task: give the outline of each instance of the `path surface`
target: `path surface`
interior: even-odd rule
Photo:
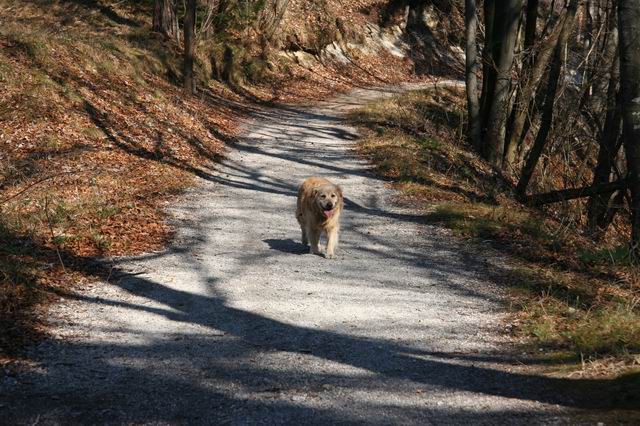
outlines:
[[[166,251],[121,261],[109,282],[87,286],[54,310],[55,338],[40,344],[31,354],[37,361],[35,372],[1,382],[0,416],[8,423],[67,423],[351,424],[455,424],[557,422],[575,403],[569,394],[554,391],[555,381],[516,372],[499,351],[503,339],[499,329],[504,309],[500,288],[491,279],[501,268],[452,238],[448,232],[426,224],[419,214],[393,206],[393,192],[370,173],[368,164],[351,153],[356,132],[340,120],[339,113],[383,93],[360,90],[317,108],[284,108],[258,113],[226,161],[173,209],[178,231],[175,241]],[[342,185],[347,201],[337,261],[305,253],[294,216],[296,186],[309,175],[323,175]]]

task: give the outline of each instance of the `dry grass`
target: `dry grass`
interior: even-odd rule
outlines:
[[[426,220],[446,226],[459,236],[483,241],[513,259],[514,269],[500,280],[511,288],[513,312],[510,323],[515,335],[548,350],[574,354],[573,359],[581,359],[584,366],[602,365],[602,359],[617,367],[615,372],[637,366],[640,360],[640,273],[624,261],[625,251],[618,246],[602,249],[581,235],[576,222],[568,224],[552,209],[545,211],[526,208],[513,200],[509,183],[496,176],[491,170],[462,140],[464,124],[464,99],[462,91],[439,89],[412,93],[374,103],[352,114],[352,120],[364,128],[366,137],[360,141],[360,151],[370,158],[380,174],[392,179],[403,194],[403,199],[425,209]]]

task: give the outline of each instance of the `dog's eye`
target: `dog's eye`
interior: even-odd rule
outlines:
[[[336,195],[334,194],[331,195],[332,198],[336,198]]]
[[[324,194],[320,196],[322,197],[320,198],[325,199],[326,197],[326,195]]]

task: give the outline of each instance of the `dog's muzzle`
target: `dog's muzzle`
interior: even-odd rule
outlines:
[[[328,205],[323,207],[323,215],[327,218],[333,217],[332,216],[334,212],[333,207],[332,205]]]

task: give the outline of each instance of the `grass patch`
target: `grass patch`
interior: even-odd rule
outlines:
[[[0,60],[0,82],[6,82],[9,77],[11,73],[11,68],[10,64]]]
[[[459,235],[470,237],[491,238],[498,238],[504,235],[522,234],[530,236],[544,243],[553,242],[553,237],[545,228],[544,222],[526,210],[515,209],[511,207],[489,205],[481,203],[468,204],[441,204],[436,206],[434,213],[430,214],[432,219],[441,223],[451,229]]]
[[[30,60],[39,65],[44,65],[48,56],[49,48],[44,35],[37,32],[31,32],[27,30],[20,31],[14,30],[6,33],[6,38],[9,40],[10,46],[15,52],[20,52],[26,55]]]
[[[585,263],[601,263],[613,265],[623,265],[630,266],[630,260],[629,249],[627,245],[619,245],[619,246],[594,249],[580,249],[578,253],[580,260]]]
[[[616,306],[609,306],[603,309],[588,312],[569,337],[573,339],[578,350],[586,354],[595,353],[640,353],[640,314],[636,311],[637,302]]]
[[[496,177],[489,166],[461,139],[464,126],[464,93],[455,89],[429,89],[377,101],[351,113],[350,120],[362,128],[365,137],[360,141],[359,150],[373,162],[378,173],[393,181],[407,201],[425,208],[427,220],[449,228],[460,237],[479,240],[510,257],[515,267],[495,279],[511,288],[515,333],[536,345],[561,354],[573,353],[573,359],[606,360],[611,365],[621,362],[628,367],[640,362],[640,273],[628,265],[628,251],[623,245],[606,248],[596,247],[572,228],[544,211],[527,208],[513,200],[510,185]]]

